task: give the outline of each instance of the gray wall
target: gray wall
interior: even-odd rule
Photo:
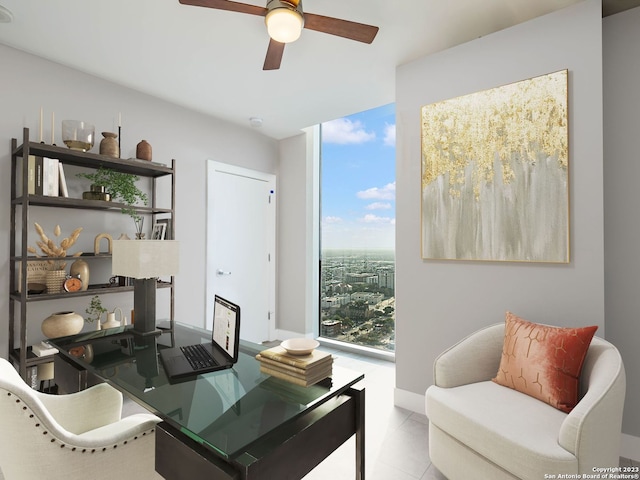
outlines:
[[[61,146],[60,125],[61,119],[78,119],[95,123],[97,132],[112,131],[117,125],[118,112],[122,112],[122,158],[135,157],[136,143],[144,138],[152,144],[154,161],[170,163],[172,157],[177,160],[177,193],[176,197],[177,237],[181,244],[180,274],[177,278],[176,297],[176,316],[182,321],[204,326],[205,276],[203,259],[205,254],[206,160],[210,159],[270,173],[276,173],[279,157],[278,142],[264,136],[249,128],[244,129],[176,106],[158,99],[4,46],[0,45],[0,107],[0,163],[6,166],[0,180],[0,196],[3,207],[0,211],[0,264],[4,273],[9,271],[10,138],[15,137],[21,139],[23,126],[30,127],[32,134],[37,134],[40,107],[45,108],[44,139],[50,141],[51,111],[55,112],[57,136],[56,143]],[[38,221],[50,231],[57,222],[68,231],[78,226],[86,227],[78,242],[79,250],[92,251],[94,234],[101,232],[127,232],[132,236],[133,224],[128,217],[114,214],[105,216],[62,209],[35,209],[30,221]],[[41,340],[40,323],[51,312],[71,309],[84,313],[89,296],[82,299],[32,303],[29,309],[29,343]],[[7,357],[7,325],[8,297],[5,292],[0,299],[0,356]],[[131,295],[118,294],[104,297],[103,302],[110,308],[120,306],[125,311],[131,308]],[[8,274],[0,274],[0,291],[8,292]]]
[[[640,7],[608,18],[603,21],[604,136],[605,288],[605,303],[607,338],[618,346],[623,356],[627,373],[627,394],[623,425],[623,432],[640,437],[640,384],[637,380],[640,367],[640,296],[638,292],[640,285],[640,255],[637,250],[640,243],[640,215],[637,210],[640,203],[640,190],[637,183],[640,178],[640,159],[638,141],[638,133],[640,124],[640,22]],[[639,438],[635,447],[640,452]]]
[[[602,29],[600,0],[587,0],[571,7],[416,61],[398,68],[396,88],[397,127],[397,157],[396,288],[397,296],[396,403],[424,410],[423,397],[425,390],[432,382],[432,364],[438,354],[464,336],[486,325],[504,321],[505,310],[509,310],[529,320],[563,326],[599,325],[597,335],[604,336],[604,277],[602,155]],[[420,106],[564,69],[569,69],[569,112],[571,263],[566,265],[422,260],[420,250]]]

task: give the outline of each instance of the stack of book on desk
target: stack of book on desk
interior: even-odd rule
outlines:
[[[332,369],[333,359],[330,353],[313,350],[310,354],[301,356],[288,354],[286,350],[281,346],[277,346],[263,351],[255,357],[260,363],[260,371],[273,376],[305,387],[313,385],[332,375]]]

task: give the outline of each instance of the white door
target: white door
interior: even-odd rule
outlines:
[[[208,329],[212,326],[213,296],[217,294],[241,307],[241,338],[258,343],[272,339],[271,334],[274,330],[275,278],[275,176],[210,160],[207,166],[208,177],[207,188],[207,251],[206,270],[207,274],[206,323]]]

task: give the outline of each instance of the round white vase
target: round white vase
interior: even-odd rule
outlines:
[[[84,323],[84,318],[75,312],[67,311],[65,312],[58,312],[51,315],[42,322],[41,328],[44,335],[48,338],[53,338],[77,334],[82,330]]]

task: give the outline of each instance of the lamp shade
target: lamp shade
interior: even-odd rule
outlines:
[[[114,240],[112,248],[112,274],[139,279],[153,278],[163,276],[176,275],[179,270],[179,242],[174,240]]]
[[[292,10],[288,8],[275,8],[267,13],[265,20],[269,36],[274,40],[281,43],[289,43],[295,41],[300,37],[304,22],[303,18],[296,10]]]

